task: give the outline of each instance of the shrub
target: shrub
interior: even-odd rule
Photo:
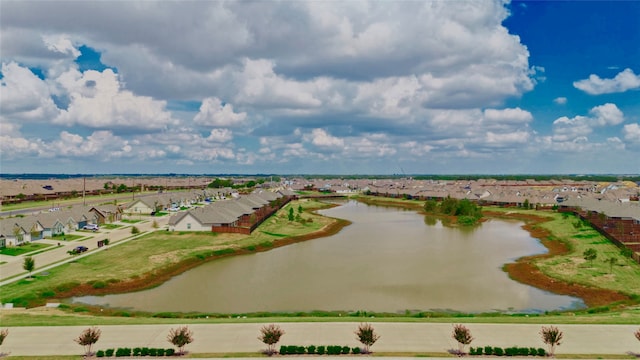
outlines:
[[[165,350],[165,356],[173,356],[175,354],[175,350],[172,348],[170,348]]]
[[[99,340],[101,334],[101,330],[96,327],[92,327],[86,329],[81,333],[79,337],[73,340],[83,347],[85,351],[85,355],[89,356],[92,355],[91,350],[92,346]]]
[[[96,289],[101,289],[106,287],[108,285],[105,282],[101,281],[95,281],[92,285],[93,288]]]
[[[114,349],[107,349],[105,352],[105,356],[108,357],[112,357],[114,354]]]
[[[493,351],[494,355],[499,356],[503,356],[504,352],[504,350],[503,349],[499,347],[495,347],[494,349],[493,347]]]
[[[325,353],[325,346],[318,346],[316,352],[319,355],[324,355]]]
[[[330,355],[337,355],[341,354],[342,347],[340,346],[330,345],[332,346],[327,346],[327,354]]]
[[[148,356],[149,354],[149,348],[145,347],[144,346],[141,350],[141,356]]]
[[[155,355],[160,357],[165,356],[165,349],[161,348],[157,348],[159,349],[156,349],[157,354]]]
[[[546,351],[542,348],[538,348],[537,351],[537,355],[540,356],[546,356]]]
[[[102,350],[98,350],[96,353],[96,357],[103,357],[105,356],[105,352]]]
[[[133,356],[141,356],[142,350],[141,348],[137,347],[133,349]]]
[[[343,346],[342,349],[342,354],[349,354],[350,352],[350,347],[348,346]]]
[[[132,352],[130,348],[118,348],[116,351],[115,356],[118,357],[127,357],[131,356],[131,352]]]
[[[542,338],[543,342],[549,346],[548,354],[553,357],[555,352],[555,347],[561,344],[561,341],[563,337],[563,333],[556,327],[552,326],[546,327],[543,326],[540,331]]]
[[[312,345],[309,345],[307,348],[307,353],[310,354],[315,354],[316,350],[316,346]]]
[[[359,326],[355,333],[358,341],[362,343],[365,347],[363,353],[370,353],[370,347],[381,337],[375,333],[374,329],[369,323],[364,323]]]
[[[485,355],[493,355],[493,348],[490,346],[486,346],[485,345],[484,350]]]
[[[361,349],[359,347],[355,347],[351,349],[353,354],[359,354],[361,353]]]
[[[189,343],[193,342],[193,331],[189,330],[187,326],[183,326],[181,327],[171,329],[167,337],[168,341],[179,349],[179,354],[184,354],[184,347]]]
[[[132,226],[131,230],[131,234],[136,235],[134,234],[139,234],[140,232],[140,231],[136,226]]]
[[[532,347],[530,349],[529,347],[528,355],[531,356],[535,356],[539,355],[537,353],[537,349]]]
[[[452,336],[458,343],[458,350],[460,354],[464,354],[464,350],[465,346],[470,344],[473,340],[469,329],[461,324],[455,324],[453,331]]]
[[[271,355],[275,354],[275,346],[285,332],[279,326],[274,324],[263,326],[260,331],[261,333],[258,339],[268,346],[268,349],[266,350],[266,354]]]
[[[0,345],[2,345],[3,341],[8,337],[9,331],[8,329],[2,329],[4,330],[0,330]]]

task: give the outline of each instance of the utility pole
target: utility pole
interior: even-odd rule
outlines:
[[[86,191],[86,177],[83,177],[83,206],[86,206],[86,195],[85,197]]]

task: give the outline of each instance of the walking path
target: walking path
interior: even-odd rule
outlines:
[[[563,342],[556,350],[557,355],[587,354],[596,358],[605,355],[624,355],[630,352],[640,353],[640,345],[633,333],[639,326],[627,325],[557,325],[564,334]],[[451,336],[453,325],[437,323],[372,323],[376,331],[381,337],[371,349],[376,352],[443,353],[458,346]],[[9,328],[9,334],[0,351],[16,356],[82,355],[82,347],[73,341],[87,326],[18,327]],[[193,353],[217,354],[228,353],[256,353],[267,347],[257,339],[262,324],[244,324],[198,324],[188,325],[194,334],[194,342],[186,346],[186,350]],[[354,347],[360,345],[355,338],[354,332],[359,323],[335,323],[284,323],[278,324],[286,331],[278,345],[338,345]],[[93,350],[123,347],[145,347],[168,348],[173,347],[166,339],[170,330],[178,325],[114,325],[99,327],[103,333]],[[480,346],[484,345],[507,347],[513,346],[546,348],[539,334],[541,325],[529,324],[471,324],[467,326],[475,338],[471,345]]]

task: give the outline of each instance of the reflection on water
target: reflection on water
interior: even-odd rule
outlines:
[[[521,223],[498,220],[488,221],[469,230],[449,228],[411,211],[373,206],[351,201],[341,206],[321,211],[325,215],[351,220],[353,224],[332,236],[291,245],[266,252],[217,260],[188,271],[153,289],[128,294],[75,298],[77,302],[150,311],[191,311],[229,313],[268,311],[359,310],[392,312],[410,310],[452,310],[470,312],[493,311],[540,311],[584,307],[580,299],[552,294],[512,281],[501,269],[502,265],[522,256],[545,252],[545,248],[520,227]]]

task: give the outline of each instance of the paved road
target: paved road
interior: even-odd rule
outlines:
[[[153,231],[153,221],[149,220],[135,224],[120,223],[123,227],[115,229],[101,229],[97,232],[75,232],[71,234],[86,236],[90,237],[84,240],[68,241],[57,241],[44,239],[35,241],[38,243],[50,243],[57,248],[34,255],[36,269],[33,274],[45,271],[64,262],[72,261],[80,257],[89,255],[96,251],[102,251],[108,248],[125,242],[131,240],[131,226],[134,225],[142,232]],[[29,255],[14,256],[0,255],[0,261],[7,263],[0,265],[0,286],[17,281],[30,275],[23,268],[24,257]],[[80,245],[88,247],[89,251],[81,255],[70,255],[66,252]],[[154,217],[159,227],[162,228],[167,224],[170,216]],[[110,243],[107,247],[97,249],[97,242],[105,239],[109,239]],[[56,245],[60,243],[59,247]]]
[[[596,356],[623,354],[630,352],[640,353],[640,345],[633,333],[639,326],[627,325],[557,325],[564,334],[564,341],[557,349],[556,354],[588,354]],[[381,352],[411,352],[424,353],[428,352],[445,353],[450,349],[457,349],[457,343],[451,338],[452,324],[414,323],[373,323],[374,329],[382,336],[371,350]],[[9,328],[9,335],[0,350],[15,356],[80,355],[83,349],[73,341],[86,326],[45,327],[21,327]],[[266,346],[256,339],[263,324],[197,324],[188,326],[194,333],[194,343],[187,345],[187,350],[194,353],[258,352]],[[345,345],[353,347],[361,345],[355,340],[354,332],[359,323],[281,323],[285,333],[278,345]],[[173,347],[165,340],[170,329],[177,325],[127,325],[123,326],[98,326],[103,333],[94,350],[122,347]],[[512,346],[545,347],[539,336],[540,325],[518,324],[469,324],[469,328],[475,339],[472,344],[476,346],[486,345],[507,347]]]

